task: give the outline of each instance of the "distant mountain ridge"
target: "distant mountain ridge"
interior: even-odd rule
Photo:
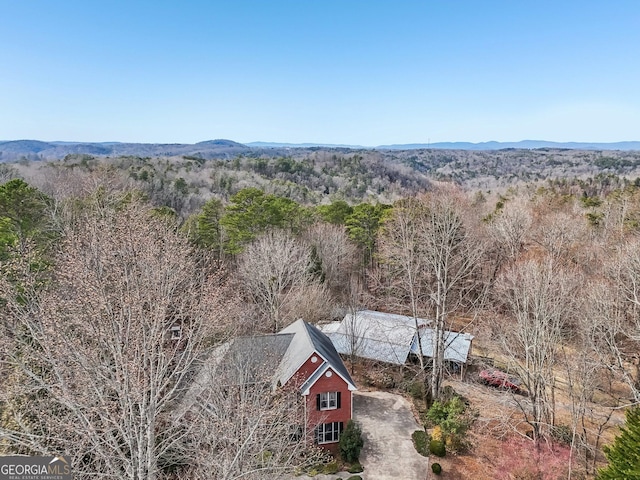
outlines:
[[[181,156],[195,156],[207,159],[216,158],[231,158],[250,152],[252,148],[230,140],[218,139],[205,141],[194,144],[157,144],[135,143],[105,142],[45,142],[33,140],[0,141],[0,161],[11,161],[23,158],[36,160],[49,159],[60,159],[71,154],[83,154],[95,156],[127,156],[150,157]]]
[[[625,151],[640,150],[640,141],[629,141],[609,143],[585,142],[554,142],[538,140],[525,140],[517,142],[446,142],[384,145],[369,147],[354,145],[307,143],[300,144],[271,142],[254,142],[243,144],[227,139],[206,140],[193,144],[163,144],[107,142],[67,142],[63,141],[47,142],[36,140],[22,140],[0,141],[0,161],[12,161],[24,158],[36,160],[51,159],[60,159],[71,154],[83,154],[95,156],[127,156],[150,157],[193,156],[208,159],[216,158],[223,159],[233,158],[239,155],[251,154],[286,155],[290,149],[309,149],[314,148],[369,150],[402,150],[435,149],[488,151],[510,149],[541,149],[546,148],[557,149],[592,150],[621,150]]]
[[[411,144],[404,144],[382,145],[374,148],[384,150],[436,149],[467,150],[490,150],[513,149],[530,149],[547,148],[564,149],[587,150],[640,150],[640,141],[627,141],[607,143],[597,142],[556,142],[540,140],[524,140],[516,142],[498,142],[494,141],[474,143],[468,142],[446,142]]]
[[[359,145],[337,144],[315,143],[290,143],[268,142],[264,142],[259,141],[255,142],[251,142],[244,144],[251,147],[274,148],[312,148],[316,147],[327,148],[338,148],[361,149],[371,149],[376,147],[367,147]]]
[[[368,146],[339,144],[307,143],[251,142],[246,144],[247,146],[268,148],[272,147],[303,148],[321,147],[328,148],[343,148],[377,150],[398,150],[431,149],[470,150],[486,151],[484,150],[521,149],[554,148],[559,149],[594,150],[640,150],[640,141],[628,141],[607,143],[599,142],[556,142],[540,140],[523,140],[516,142],[501,142],[493,141],[473,143],[469,142],[447,142],[425,143],[399,144],[381,145],[372,147]]]

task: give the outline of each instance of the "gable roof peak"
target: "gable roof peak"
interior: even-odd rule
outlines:
[[[314,352],[320,356],[350,385],[355,389],[355,384],[351,378],[343,362],[330,339],[322,332],[317,328],[302,319],[298,319],[293,323],[279,332],[279,334],[294,334],[286,359],[288,366],[283,369],[285,373],[282,384],[286,383],[297,371]]]

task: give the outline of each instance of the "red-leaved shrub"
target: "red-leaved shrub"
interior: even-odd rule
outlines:
[[[532,440],[525,438],[516,438],[512,437],[503,442],[501,458],[496,458],[495,464],[497,468],[496,480],[558,480],[566,478],[570,455],[570,448],[556,443],[540,442],[537,448]]]

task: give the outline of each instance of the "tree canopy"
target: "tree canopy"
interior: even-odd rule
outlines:
[[[392,207],[386,204],[375,204],[363,203],[353,207],[353,213],[346,218],[346,227],[350,238],[363,248],[365,255],[365,261],[371,260],[375,245],[377,233],[380,226],[383,215],[386,210]]]
[[[640,407],[636,407],[626,412],[626,425],[621,428],[621,432],[612,445],[604,447],[604,451],[609,463],[607,467],[600,470],[597,476],[597,480],[617,480],[621,479],[630,480],[640,480]]]
[[[329,223],[340,225],[344,225],[347,219],[353,212],[353,207],[343,200],[338,200],[326,205],[321,205],[317,207],[317,210],[323,220]]]
[[[38,246],[43,246],[51,232],[48,223],[47,213],[52,200],[40,191],[20,179],[14,179],[0,185],[0,259],[6,260],[10,254],[12,247],[22,251],[29,240],[33,240]]]
[[[309,212],[291,199],[266,193],[256,188],[247,188],[240,191],[231,197],[231,202],[227,207],[224,214],[220,220],[220,224],[224,227],[227,237],[224,250],[232,254],[240,253],[246,245],[262,233],[274,228],[281,228],[296,231],[310,218]]]

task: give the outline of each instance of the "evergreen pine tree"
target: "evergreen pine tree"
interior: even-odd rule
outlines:
[[[597,476],[597,480],[640,480],[640,406],[626,411],[626,425],[621,428],[621,433],[616,438],[611,446],[605,446],[604,451],[609,463],[607,467],[600,470]]]
[[[340,453],[343,460],[349,463],[357,462],[359,457],[360,452],[363,446],[362,432],[360,426],[350,419],[340,437],[339,444]]]

